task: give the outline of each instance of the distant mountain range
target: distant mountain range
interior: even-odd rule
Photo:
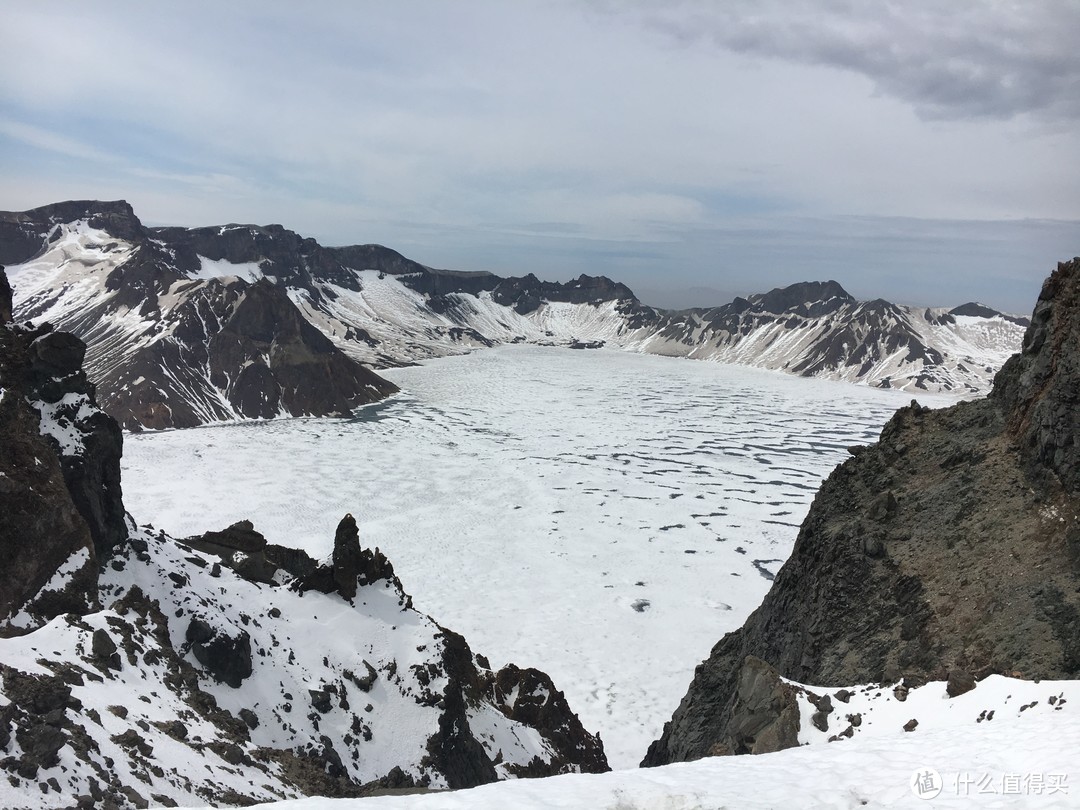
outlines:
[[[192,229],[145,227],[126,202],[68,201],[23,212],[0,212],[0,264],[7,265],[18,319],[46,321],[87,341],[86,371],[97,384],[100,405],[127,429],[181,427],[240,418],[336,414],[392,394],[396,388],[366,367],[388,367],[505,343],[529,343],[587,348],[599,347],[733,363],[896,389],[984,393],[1004,360],[1018,349],[1027,322],[971,302],[952,309],[904,307],[881,300],[858,302],[834,281],[801,283],[711,308],[667,311],[643,305],[623,283],[585,275],[565,283],[430,268],[378,244],[328,248],[279,226],[230,225]]]

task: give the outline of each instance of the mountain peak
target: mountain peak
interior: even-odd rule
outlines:
[[[763,310],[775,314],[779,314],[796,309],[804,305],[825,304],[836,305],[831,308],[856,301],[839,283],[833,280],[826,281],[813,281],[801,282],[781,288],[776,288],[756,298],[756,302]]]

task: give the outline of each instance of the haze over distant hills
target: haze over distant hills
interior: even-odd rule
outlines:
[[[627,286],[607,278],[584,275],[565,283],[427,267],[378,244],[328,248],[279,226],[228,225],[202,228],[145,227],[127,202],[68,201],[23,212],[0,212],[0,261],[8,266],[18,318],[48,321],[83,338],[88,343],[87,370],[98,386],[102,407],[128,428],[180,427],[240,418],[335,414],[391,394],[396,388],[369,370],[506,343],[533,343],[588,348],[601,347],[750,365],[797,374],[907,390],[984,393],[995,370],[1019,347],[1024,321],[972,303],[953,308],[914,308],[880,300],[858,301],[835,281],[802,283],[707,308],[664,310],[644,305]]]

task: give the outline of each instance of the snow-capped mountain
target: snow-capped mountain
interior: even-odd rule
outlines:
[[[1020,344],[1023,322],[971,303],[954,309],[904,307],[884,301],[858,302],[835,282],[809,282],[734,301],[721,307],[670,312],[642,305],[627,286],[602,277],[584,276],[566,283],[433,269],[378,245],[327,248],[282,227],[237,225],[196,229],[144,227],[126,203],[66,202],[18,213],[0,213],[0,260],[8,264],[19,318],[49,321],[88,342],[87,369],[100,387],[101,405],[127,428],[181,426],[246,417],[267,418],[282,414],[331,414],[384,396],[395,389],[361,366],[387,367],[508,342],[612,348],[741,364],[905,390],[986,392],[993,373]]]
[[[308,795],[354,796],[378,789],[418,786],[467,787],[503,778],[608,769],[601,741],[584,730],[549,676],[510,665],[496,671],[459,636],[415,609],[385,555],[360,546],[359,528],[351,514],[340,520],[329,559],[318,561],[299,550],[268,543],[248,522],[181,540],[139,525],[124,515],[119,476],[121,429],[99,409],[81,364],[84,346],[75,338],[44,325],[0,324],[0,548],[6,563],[0,582],[0,766],[5,778],[0,803],[7,807],[45,806],[142,807],[210,802],[231,805]]]
[[[11,268],[10,279],[18,297],[15,314],[21,319],[47,322],[81,337],[88,344],[87,371],[98,387],[102,407],[127,428],[181,427],[240,418],[270,418],[280,415],[333,415],[382,398],[397,388],[346,355],[302,317],[281,288],[262,276],[256,266],[201,259],[167,245],[142,226],[126,204],[68,203],[17,215],[0,215],[0,254],[6,257],[31,252],[33,260]]]

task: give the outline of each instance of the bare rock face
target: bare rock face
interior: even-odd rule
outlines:
[[[106,417],[93,406],[93,392],[80,368],[84,346],[72,336],[3,323],[0,327],[0,515],[0,555],[4,559],[6,576],[0,580],[0,635],[22,632],[65,612],[84,613],[97,607],[97,559],[126,535],[122,506],[114,515],[114,503],[121,494],[107,485],[113,471],[119,479],[119,439],[100,423]],[[8,290],[6,276],[0,269],[0,291]],[[0,295],[0,310],[9,300]]]
[[[951,675],[956,691],[968,686],[966,672],[976,679],[992,673],[1014,673],[1033,678],[1080,677],[1080,535],[1078,477],[1080,359],[1080,261],[1062,263],[1044,286],[1021,352],[999,372],[991,398],[932,411],[914,404],[895,413],[875,445],[857,449],[823,484],[803,524],[791,554],[763,602],[740,629],[722,638],[698,669],[686,695],[642,764],[657,765],[720,753],[754,751],[761,734],[746,726],[746,667],[756,658],[789,680],[819,684],[944,680]],[[783,700],[769,707],[752,724],[766,728],[769,715],[778,723],[786,710]]]
[[[283,412],[319,416],[348,414],[353,406],[380,398],[396,391],[396,387],[347,357],[302,316],[286,295],[265,279],[248,288],[221,329],[209,342],[210,380],[224,391],[235,409],[246,417],[270,418]]]
[[[1008,414],[1008,428],[1018,439],[1030,462],[1029,472],[1036,475],[1045,470],[1053,473],[1069,493],[1076,493],[1080,488],[1080,388],[1080,286],[1076,279],[1080,271],[1080,257],[1060,265],[1043,286],[1024,340],[1022,351],[1007,362],[996,379],[992,396]]]
[[[97,559],[88,525],[73,502],[56,453],[39,431],[39,415],[3,380],[4,391],[0,400],[0,525],[0,556],[4,561],[4,576],[0,578],[0,635],[7,635],[36,626],[62,613],[71,612],[84,613],[97,606]],[[0,356],[5,353],[8,335],[0,333]],[[58,571],[71,566],[70,576],[55,578]],[[10,622],[21,611],[26,620]]]
[[[12,322],[12,291],[5,272],[4,274],[0,268],[0,325],[6,324]]]

